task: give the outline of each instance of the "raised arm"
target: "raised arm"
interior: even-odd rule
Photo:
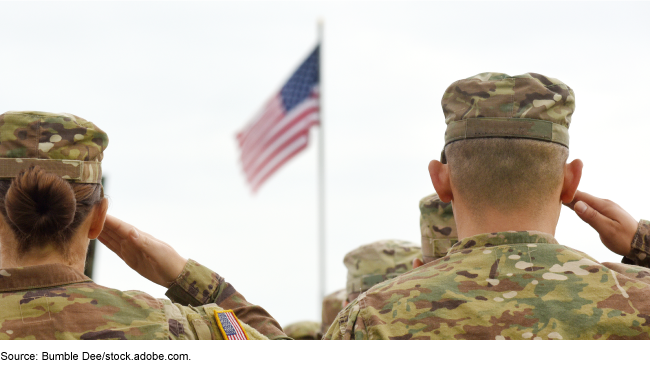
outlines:
[[[114,217],[109,215],[106,220],[103,231],[98,238],[107,247],[117,254],[124,262],[141,275],[151,281],[169,289],[166,294],[171,300],[179,304],[197,306],[214,303],[225,309],[232,309],[240,320],[271,339],[278,339],[287,338],[278,322],[265,310],[261,307],[250,303],[218,274],[194,261],[183,258],[168,244],[144,232],[138,230],[133,226]]]

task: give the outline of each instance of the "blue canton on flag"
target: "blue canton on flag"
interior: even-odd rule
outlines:
[[[224,336],[226,340],[247,340],[248,338],[244,330],[231,309],[226,311],[215,311],[215,317],[218,321],[218,324],[221,329]]]
[[[225,313],[218,313],[223,329],[227,336],[231,336],[236,334],[237,333],[235,329],[230,322],[230,321]]]
[[[282,88],[280,93],[286,112],[291,110],[297,105],[309,97],[313,89],[319,82],[319,54],[320,46],[317,46],[307,59],[306,59],[290,78],[286,84]]]

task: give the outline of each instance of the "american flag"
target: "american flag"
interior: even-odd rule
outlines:
[[[319,88],[320,44],[313,51],[283,86],[279,92],[270,99],[262,109],[244,129],[237,134],[237,138],[241,153],[240,157],[244,172],[252,189],[255,193],[260,187],[271,175],[308,145],[310,126],[319,125],[319,107],[320,101]]]
[[[241,326],[239,322],[234,315],[232,309],[227,311],[215,311],[227,340],[249,340],[244,330]]]

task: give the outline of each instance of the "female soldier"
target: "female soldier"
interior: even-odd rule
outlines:
[[[108,140],[106,134],[90,122],[70,114],[56,114],[40,112],[7,112],[0,117],[0,339],[267,339],[286,338],[277,322],[262,308],[251,304],[219,275],[194,261],[184,259],[169,246],[115,218],[106,215],[108,205],[101,184],[101,162]],[[98,237],[130,266],[149,280],[169,288],[166,294],[170,299],[156,299],[143,292],[131,291],[124,292],[98,285],[82,274],[89,240]]]

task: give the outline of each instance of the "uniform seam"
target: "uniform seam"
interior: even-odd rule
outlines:
[[[66,281],[43,285],[32,285],[19,287],[15,287],[3,289],[0,289],[0,293],[5,292],[17,291],[30,289],[47,288],[57,287],[65,285],[72,284],[87,282],[94,282],[90,279],[86,279],[88,280],[77,281],[79,280]]]
[[[357,315],[357,321],[361,316],[361,321],[363,322],[365,331],[366,331],[366,335],[368,336],[369,327],[368,324],[362,314],[362,310],[367,306],[366,301],[366,297],[368,296],[364,296],[361,301],[359,311]],[[353,325],[351,336],[355,336],[354,326]]]

